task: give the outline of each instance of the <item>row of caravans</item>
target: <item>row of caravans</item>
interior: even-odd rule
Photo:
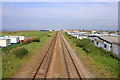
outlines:
[[[19,43],[23,42],[24,38],[25,39],[27,38],[24,36],[3,36],[5,37],[0,37],[0,47],[6,47],[12,45],[10,44],[15,44],[21,42]]]
[[[87,35],[74,32],[67,32],[68,34],[73,36],[77,38],[77,39],[81,39],[88,38],[88,36]]]
[[[118,56],[120,56],[120,40],[119,42],[120,36],[99,36],[95,35],[97,36],[93,35],[95,36],[81,34],[76,33],[72,32],[68,32],[68,34],[73,36],[77,38],[78,39],[82,39],[87,38],[91,40],[93,41],[91,42],[93,42],[95,46],[101,47],[106,50],[109,51],[110,51],[117,55]]]

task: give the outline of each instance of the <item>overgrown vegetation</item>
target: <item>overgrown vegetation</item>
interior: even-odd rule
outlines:
[[[10,46],[7,47],[2,49],[2,53],[3,57],[2,56],[2,61],[3,65],[2,63],[3,75],[2,73],[3,77],[4,78],[8,78],[16,73],[17,73],[17,72],[23,65],[27,63],[28,59],[35,53],[39,51],[41,47],[45,44],[46,41],[50,39],[51,38],[46,35],[51,35],[51,37],[54,33],[53,32],[37,31],[17,31],[19,32],[15,31],[17,32],[4,32],[6,33],[2,35],[6,35],[19,36],[26,36],[30,39],[25,40],[25,42],[17,44]]]
[[[15,48],[20,47],[26,44],[22,43],[18,43],[20,44],[16,44],[9,46],[8,46],[4,48],[2,48],[2,52],[5,53],[9,53],[9,51]]]
[[[51,35],[47,35],[47,37],[51,37]]]
[[[16,57],[21,58],[22,58],[27,55],[28,55],[28,50],[24,48],[19,47],[12,52],[14,53]]]
[[[28,44],[32,42],[40,42],[39,38],[35,37],[31,37],[26,39],[23,41],[23,43]]]
[[[94,59],[93,66],[98,67],[100,68],[98,69],[103,69],[104,70],[110,74],[111,74],[111,77],[119,77],[120,75],[120,68],[118,67],[120,64],[119,58],[118,60],[116,55],[114,55],[114,53],[107,51],[100,47],[96,47],[91,40],[87,39],[85,39],[79,40],[72,36],[67,34],[68,33],[63,34],[68,37],[71,42],[77,46],[75,47],[78,47],[84,51],[85,51],[85,55],[86,54]],[[104,74],[106,74],[105,72]]]

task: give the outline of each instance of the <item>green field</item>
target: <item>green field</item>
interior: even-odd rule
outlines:
[[[68,33],[63,33],[68,42],[70,43],[72,47],[76,49],[76,52],[80,59],[87,68],[89,68],[92,73],[95,74],[96,77],[101,78],[118,78],[120,75],[119,76],[120,71],[119,64],[120,66],[120,62],[112,52],[109,52],[101,48],[94,46],[93,42],[91,40],[87,39],[79,40],[72,36],[67,34]]]
[[[23,45],[22,43],[10,46],[11,47],[6,47],[6,49],[3,49],[2,54],[3,56],[2,59],[3,57],[2,61],[3,65],[2,66],[3,70],[2,77],[4,78],[8,78],[15,74],[24,64],[26,64],[30,57],[39,51],[42,47],[51,37],[55,32],[51,32],[37,31],[17,31],[19,32],[15,31],[17,32],[3,32],[3,36],[7,35],[16,36],[24,36],[31,37],[35,37],[39,38],[40,42],[33,42],[29,44]],[[16,48],[19,48],[17,47],[21,47],[25,49],[21,49],[21,50],[25,50],[26,49],[28,52],[28,54],[24,56],[19,58],[20,57],[16,57],[16,52],[15,53]],[[23,52],[21,51],[20,50],[20,49],[17,51],[17,53],[19,52]]]

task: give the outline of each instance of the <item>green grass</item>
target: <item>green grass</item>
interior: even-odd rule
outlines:
[[[3,48],[2,47],[2,52],[5,53],[9,53],[9,51],[13,49],[24,45],[24,43],[20,43],[18,44],[17,44]]]
[[[48,35],[52,36],[54,33],[55,32],[50,32],[36,31],[23,31],[21,32],[14,32],[16,33],[8,32],[10,33],[4,32],[6,33],[2,35],[6,35],[19,36],[21,36],[34,37],[38,37],[40,41],[41,42],[33,42],[29,44],[26,45],[18,44],[11,46],[12,48],[9,49],[9,47],[3,54],[2,52],[3,57],[2,62],[3,62],[2,69],[3,67],[3,72],[2,77],[4,78],[8,78],[10,77],[19,71],[20,68],[27,63],[27,62],[31,56],[35,55],[35,53],[37,53],[42,47],[51,37],[46,36]],[[15,56],[14,52],[11,51],[11,49],[16,49],[18,47],[22,47],[24,48],[29,52],[28,55],[23,57],[24,58],[19,58]]]
[[[89,67],[90,71],[94,73],[98,78],[101,77],[114,78],[118,78],[120,76],[119,74],[120,70],[118,66],[119,66],[120,62],[112,52],[109,52],[101,48],[94,46],[94,45],[91,40],[87,39],[79,40],[71,36],[66,33],[63,33],[65,37],[71,45],[75,47],[81,60],[83,60],[84,64]]]

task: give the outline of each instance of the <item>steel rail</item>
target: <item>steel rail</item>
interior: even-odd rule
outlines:
[[[58,33],[58,31],[53,38],[51,43],[50,44],[50,45],[46,51],[41,62],[40,63],[40,64],[37,69],[36,72],[33,77],[32,80],[35,80],[36,76],[37,76],[38,72],[40,69],[48,53],[52,44],[56,45],[54,43],[56,42],[56,38]],[[48,63],[48,67],[47,70],[48,72],[49,65]],[[45,74],[45,79],[46,77],[47,73],[46,75],[47,71]],[[51,57],[50,60],[51,62]],[[53,50],[52,49],[52,51],[53,51]],[[51,56],[52,58],[52,55]]]
[[[77,67],[71,54],[65,42],[65,40],[64,40],[62,35],[61,34],[61,38],[67,50],[72,61],[75,68],[80,79],[81,80],[82,80],[81,76],[78,69],[77,68]]]
[[[60,37],[60,40],[61,40],[62,51],[63,51],[64,61],[65,61],[66,69],[67,69],[67,75],[68,75],[68,77],[70,80],[69,69],[68,69],[67,61],[65,57],[65,52],[63,46],[62,38]],[[61,35],[60,35],[61,36]]]

